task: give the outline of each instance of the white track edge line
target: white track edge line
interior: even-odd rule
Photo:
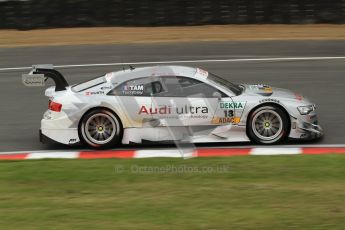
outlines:
[[[80,153],[78,152],[74,152],[75,151],[71,152],[58,152],[34,153],[30,153],[24,158],[27,159],[43,159],[52,158],[57,159],[55,158],[68,159],[75,159],[79,158]]]
[[[265,155],[292,155],[303,154],[303,148],[288,148],[276,147],[274,148],[253,148],[249,151],[249,155],[260,155],[258,156]]]
[[[262,61],[278,61],[311,60],[330,60],[345,59],[345,56],[326,56],[324,57],[292,57],[270,58],[251,58],[229,59],[210,59],[188,60],[179,60],[163,61],[141,62],[135,62],[113,63],[107,63],[85,64],[63,65],[59,65],[53,66],[56,68],[67,68],[94,67],[111,66],[134,65],[138,65],[161,64],[166,64],[189,63],[199,63],[222,62],[239,62]],[[33,67],[9,67],[7,68],[0,68],[0,71],[23,70],[27,70]]]

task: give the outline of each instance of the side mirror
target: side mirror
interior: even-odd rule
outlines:
[[[220,101],[222,97],[221,93],[217,91],[212,94],[213,97],[218,99]]]

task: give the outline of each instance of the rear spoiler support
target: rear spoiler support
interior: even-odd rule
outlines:
[[[62,91],[67,89],[65,88],[69,85],[68,84],[66,80],[61,73],[54,69],[54,66],[50,64],[47,64],[43,65],[33,65],[32,68],[31,72],[29,74],[25,74],[24,73],[23,78],[33,76],[43,76],[46,78],[43,80],[47,80],[47,78],[51,78],[54,81],[55,85],[55,91]]]

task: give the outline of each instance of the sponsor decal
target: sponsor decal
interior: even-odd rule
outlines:
[[[272,88],[269,86],[261,84],[257,84],[259,85],[249,85],[249,89],[256,91],[258,91],[259,94],[261,94],[261,93],[265,95],[268,94],[272,94],[273,92]]]
[[[255,85],[249,85],[249,88],[253,90],[260,90],[271,91],[272,89],[270,86],[262,84],[257,84]]]
[[[258,102],[261,103],[272,102],[280,104],[280,101],[276,99],[270,98],[265,98],[267,99],[263,99]]]
[[[86,92],[85,93],[86,96],[97,95],[104,95],[104,91],[101,91],[91,92],[88,91]]]
[[[155,107],[151,107],[141,106],[141,107],[138,113],[139,115],[142,114],[207,114],[208,112],[208,107],[203,107],[187,106],[187,105],[179,107],[173,107],[164,105],[164,106]]]
[[[69,145],[70,144],[76,143],[77,140],[75,139],[70,139],[69,141]]]
[[[109,90],[113,87],[109,86],[104,86],[99,89],[103,90]]]
[[[111,73],[107,73],[105,77],[107,81],[111,80],[111,79],[113,76],[114,75],[112,71]]]
[[[122,94],[125,95],[142,95],[144,92],[144,85],[142,84],[140,85],[124,85],[122,89]]]
[[[22,81],[25,86],[30,86],[28,87],[35,86],[44,86],[45,84],[45,79],[44,74],[23,74],[22,77]]]
[[[235,114],[235,109],[242,110],[245,108],[246,102],[239,102],[233,101],[235,102],[220,102],[220,108],[223,109],[224,115],[224,117],[214,117],[211,122],[213,124],[237,124],[240,122],[241,118],[242,117],[236,117]]]
[[[220,108],[223,109],[244,109],[246,102],[220,102]]]
[[[213,124],[238,124],[240,121],[240,117],[214,117],[211,122]]]
[[[208,75],[208,71],[198,68],[197,69],[197,73],[199,73],[199,74],[204,76],[207,77]]]
[[[234,110],[224,110],[224,117],[213,117],[213,118],[211,122],[213,124],[236,124],[240,122],[240,117],[234,117]]]
[[[124,91],[129,91],[127,90],[133,91],[131,90],[136,91],[138,90],[143,91],[144,89],[144,85],[128,85],[130,86],[125,85],[123,88]]]

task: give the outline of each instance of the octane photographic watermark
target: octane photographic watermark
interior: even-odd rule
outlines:
[[[175,165],[171,164],[160,166],[138,165],[133,164],[127,167],[123,165],[116,165],[114,168],[115,173],[121,173],[144,174],[187,174],[191,173],[210,174],[216,174],[227,173],[231,171],[231,167],[229,165],[223,164],[211,166],[204,166],[182,165]]]
[[[205,133],[211,133],[217,136],[231,128],[231,124],[227,123],[224,125],[217,127],[204,125],[205,121],[209,118],[210,114],[214,115],[218,105],[215,108],[214,103],[215,100],[220,100],[221,95],[216,95],[212,97],[208,98],[201,92],[196,93],[192,91],[185,95],[184,101],[173,97],[165,99],[169,97],[163,97],[163,101],[159,100],[155,96],[155,92],[158,96],[160,92],[152,91],[150,106],[143,105],[141,100],[136,100],[134,97],[131,103],[131,108],[141,108],[134,114],[152,114],[148,122],[143,122],[143,125],[151,128],[157,128],[157,132],[161,133],[162,139],[172,140],[175,144],[176,148],[183,159],[191,159],[196,151],[196,147],[193,140],[198,134],[193,132],[197,132],[198,128],[194,130],[193,128],[197,127]],[[126,110],[128,107],[126,101],[122,101],[119,97],[119,101],[129,117],[133,114],[131,111]],[[152,75],[149,79],[153,87],[155,82],[160,82],[159,77]],[[174,89],[169,89],[171,94],[177,94],[181,93],[178,87]],[[181,79],[175,78],[175,82],[181,82]],[[140,87],[140,89],[144,89],[144,87]],[[170,79],[175,77],[171,76]],[[198,71],[202,71],[199,68]]]

